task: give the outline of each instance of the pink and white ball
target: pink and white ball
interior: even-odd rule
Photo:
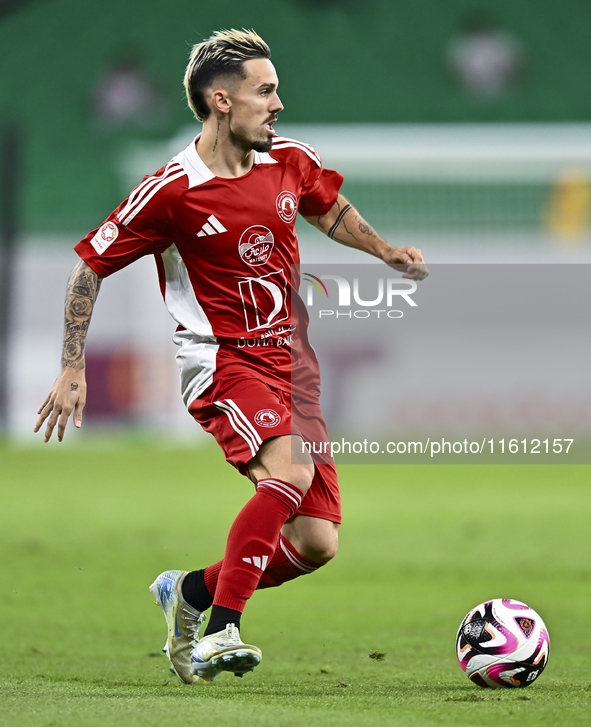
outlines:
[[[474,683],[484,688],[516,688],[528,686],[536,680],[547,665],[550,648],[549,635],[543,620],[536,612],[525,604],[511,599],[494,599],[480,604],[471,610],[463,620],[456,637],[456,654],[460,666]]]

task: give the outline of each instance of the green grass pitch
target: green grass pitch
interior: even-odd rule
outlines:
[[[256,593],[244,613],[243,638],[260,646],[265,656],[259,669],[241,679],[225,674],[212,687],[182,685],[170,674],[164,654],[165,621],[147,589],[155,576],[167,568],[199,568],[222,557],[226,533],[236,512],[251,493],[250,484],[231,469],[216,448],[172,449],[152,443],[123,441],[94,447],[87,440],[29,448],[0,447],[0,561],[2,570],[0,604],[0,722],[4,727],[67,726],[233,725],[295,727],[367,725],[520,725],[588,725],[591,689],[591,643],[589,625],[591,587],[590,468],[585,466],[341,466],[344,506],[340,554],[327,568],[279,588]],[[455,663],[455,633],[464,614],[480,601],[495,597],[516,597],[538,610],[548,625],[552,649],[548,668],[538,681],[525,690],[481,690],[470,683]],[[368,658],[370,651],[386,652],[384,661]]]

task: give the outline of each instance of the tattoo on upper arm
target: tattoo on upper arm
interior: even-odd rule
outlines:
[[[85,339],[93,309],[100,288],[101,278],[81,260],[72,272],[67,287],[65,308],[64,339],[62,358],[62,365],[73,368],[80,369],[84,368],[84,359]]]
[[[336,220],[330,229],[327,234],[328,234],[329,238],[333,239],[336,232],[344,217],[348,210],[352,208],[351,204],[347,204],[340,212]]]

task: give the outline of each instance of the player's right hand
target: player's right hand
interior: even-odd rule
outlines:
[[[404,273],[401,277],[414,280],[423,280],[429,275],[429,271],[423,260],[421,250],[412,246],[398,247],[388,246],[386,250],[381,253],[382,260],[395,269]]]
[[[50,392],[38,411],[39,417],[34,428],[34,432],[38,432],[47,419],[43,442],[47,443],[51,437],[57,423],[57,435],[59,442],[63,440],[65,430],[70,414],[74,411],[74,425],[79,429],[82,424],[82,414],[86,401],[86,383],[84,370],[76,371],[70,368],[66,368],[61,373]]]

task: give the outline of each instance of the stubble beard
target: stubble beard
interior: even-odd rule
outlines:
[[[273,136],[264,139],[250,138],[250,134],[246,135],[247,134],[242,135],[238,132],[234,131],[230,127],[230,137],[235,145],[241,147],[246,150],[250,149],[260,153],[265,153],[271,150],[273,143]]]
[[[255,152],[264,153],[268,152],[272,149],[273,143],[273,137],[272,137],[265,141],[254,141],[252,144],[252,148]]]

